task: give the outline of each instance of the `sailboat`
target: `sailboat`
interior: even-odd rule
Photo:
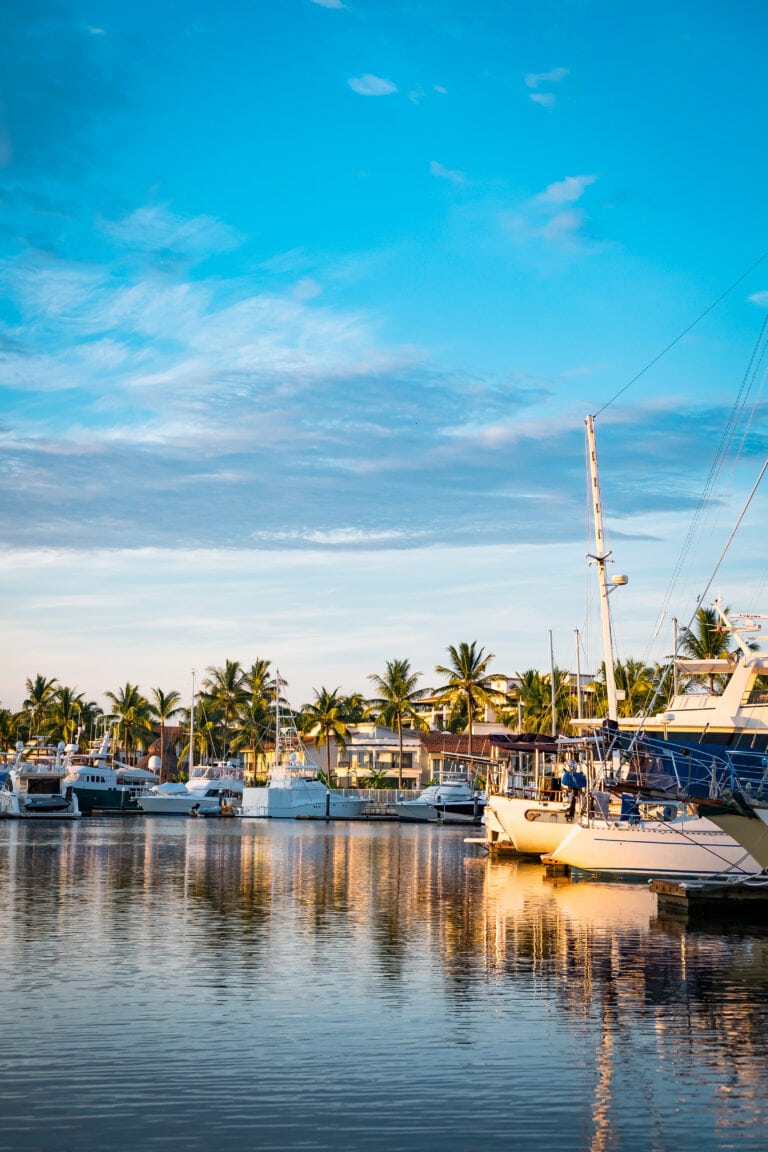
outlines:
[[[685,792],[674,773],[680,773],[663,747],[655,747],[653,760],[657,776],[669,782],[668,789],[641,787],[631,773],[637,769],[639,725],[621,741],[612,644],[609,595],[613,588],[627,584],[627,577],[617,576],[609,583],[605,567],[610,553],[605,547],[593,416],[586,417],[586,425],[596,549],[592,558],[597,565],[600,595],[607,697],[607,722],[596,721],[611,737],[612,770],[606,770],[607,785],[604,791],[593,789],[591,802],[557,845],[541,857],[545,862],[566,865],[579,870],[603,874],[655,876],[696,876],[751,875],[760,871],[760,866],[744,847],[685,801]],[[611,798],[621,797],[618,812],[610,810]],[[707,765],[701,765],[698,775],[700,787]],[[690,749],[685,762],[690,766],[692,754]]]
[[[311,759],[298,731],[292,712],[282,697],[280,673],[276,677],[275,702],[275,745],[273,761],[265,787],[244,787],[239,814],[243,817],[260,817],[286,819],[359,819],[365,816],[366,801],[359,797],[349,797],[329,788],[326,782],[320,778],[318,766]]]
[[[490,737],[491,742],[499,751],[499,762],[489,771],[488,798],[484,813],[485,831],[485,846],[491,851],[511,850],[521,855],[539,856],[553,850],[569,832],[586,798],[587,785],[594,775],[592,750],[587,740],[523,733]]]

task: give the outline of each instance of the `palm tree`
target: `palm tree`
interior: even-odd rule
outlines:
[[[239,707],[245,703],[248,697],[247,675],[239,662],[227,659],[222,667],[211,666],[206,669],[209,675],[203,682],[204,696],[223,712],[223,743],[222,754],[226,756],[229,749],[229,729]]]
[[[263,696],[273,700],[275,691],[275,679],[270,675],[271,661],[266,659],[258,658],[251,664],[250,669],[244,674],[244,686],[252,696]]]
[[[503,700],[503,695],[493,687],[491,677],[487,671],[490,662],[495,658],[493,653],[485,654],[484,649],[477,647],[477,641],[471,643],[461,642],[458,647],[449,646],[448,651],[452,663],[448,666],[436,665],[436,673],[448,677],[448,684],[439,697],[455,708],[463,703],[467,710],[468,750],[470,757],[472,753],[473,726],[480,705],[499,705]]]
[[[265,694],[258,695],[254,694],[246,704],[239,710],[237,718],[237,727],[231,742],[232,750],[238,750],[244,747],[252,752],[255,773],[259,753],[263,759],[265,755],[264,741],[266,737],[274,732],[275,717],[271,697]]]
[[[614,678],[619,697],[617,704],[619,717],[631,717],[643,712],[652,698],[656,681],[654,669],[637,660],[629,658],[624,662],[616,661],[614,665]],[[605,664],[602,663],[599,678],[593,684],[596,715],[607,715],[607,690],[605,672]]]
[[[377,698],[371,701],[371,708],[376,719],[391,728],[396,728],[398,735],[398,788],[402,788],[403,736],[403,720],[407,717],[415,728],[426,729],[426,724],[415,708],[415,703],[423,693],[416,687],[421,673],[412,672],[408,659],[397,659],[387,662],[385,675],[372,674],[368,676],[378,694]]]
[[[10,748],[14,742],[14,738],[17,734],[19,717],[6,708],[0,708],[0,749]]]
[[[182,727],[187,730],[187,739],[180,749],[178,758],[179,774],[183,771],[180,766],[186,760],[187,779],[192,775],[190,769],[196,764],[202,763],[211,746],[215,747],[214,739],[216,726],[220,723],[222,713],[211,706],[207,711],[201,704],[195,707],[193,745],[189,737],[189,731],[191,727],[191,709],[182,708]]]
[[[334,737],[337,748],[345,749],[348,732],[344,703],[344,699],[340,694],[340,687],[330,691],[324,687],[315,690],[315,703],[304,705],[299,718],[300,727],[303,734],[314,738],[318,747],[326,744],[326,779],[328,786],[332,786],[330,759],[330,736]]]
[[[345,697],[344,702],[345,719],[348,724],[358,724],[364,722],[370,716],[370,703],[358,692]]]
[[[731,645],[731,634],[722,624],[720,616],[715,608],[700,607],[696,612],[693,623],[693,627],[684,629],[680,637],[679,652],[685,657],[697,660],[723,659],[732,655],[734,651]],[[710,694],[714,693],[716,682],[721,679],[709,674],[709,688]],[[759,645],[754,641],[748,641],[746,646],[755,651]],[[730,608],[725,607],[722,611],[727,617],[730,613]]]
[[[152,712],[150,703],[141,693],[138,686],[127,683],[115,693],[109,692],[104,694],[112,702],[114,715],[122,728],[125,751],[128,755],[140,742],[151,734],[151,718]]]
[[[73,689],[63,685],[58,687],[55,693],[52,704],[48,712],[46,725],[48,738],[63,740],[67,743],[73,743],[79,729],[83,722],[83,712],[84,702],[82,693],[78,693]]]
[[[25,685],[27,696],[22,705],[22,710],[29,718],[29,727],[28,734],[30,738],[39,734],[43,720],[52,705],[58,685],[57,677],[47,678],[41,674],[37,674],[34,679],[27,678]]]
[[[552,706],[552,681],[550,673],[544,674],[534,669],[530,669],[518,675],[521,683],[518,692],[520,707],[519,713],[524,731],[534,733],[548,734],[552,732],[553,725]],[[571,706],[571,696],[568,674],[558,669],[554,669],[555,701],[555,728],[557,732],[566,732],[570,729]]]
[[[153,717],[159,721],[160,757],[160,770],[159,781],[163,784],[164,756],[164,740],[165,722],[182,711],[180,706],[181,696],[175,689],[167,693],[160,688],[151,688],[152,700],[149,705]]]

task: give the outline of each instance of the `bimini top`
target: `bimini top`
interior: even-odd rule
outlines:
[[[538,733],[496,733],[488,735],[488,740],[493,746],[505,751],[536,751],[555,752],[562,746],[563,740],[550,735]]]

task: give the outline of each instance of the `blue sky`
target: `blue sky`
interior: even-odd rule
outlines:
[[[631,583],[614,598],[618,656],[655,659],[668,650],[672,614],[687,623],[767,451],[760,373],[750,393],[738,463],[722,472],[698,519],[693,519],[764,322],[768,303],[764,61],[768,14],[761,3],[466,0],[230,0],[224,3],[7,1],[0,19],[0,477],[2,659],[0,702],[17,708],[28,676],[51,674],[96,699],[127,681],[185,691],[195,668],[264,656],[280,668],[298,705],[320,685],[360,691],[388,659],[407,657],[430,685],[450,643],[477,639],[507,674],[549,665],[549,631],[558,665],[574,666],[575,628],[582,635],[582,669],[600,663],[584,459],[584,415],[596,412],[608,540]],[[736,608],[761,610],[760,494],[715,588]],[[675,345],[630,387],[624,387],[671,343]]]

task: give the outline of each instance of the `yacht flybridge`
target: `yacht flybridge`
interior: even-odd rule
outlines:
[[[675,658],[673,664],[678,689],[665,710],[643,718],[623,718],[618,721],[619,729],[626,731],[641,730],[647,734],[681,743],[717,745],[728,748],[761,751],[768,749],[768,655],[752,649],[747,638],[762,631],[761,621],[768,617],[730,613],[719,599],[713,604],[721,631],[732,637],[736,647],[728,657],[702,660]]]

